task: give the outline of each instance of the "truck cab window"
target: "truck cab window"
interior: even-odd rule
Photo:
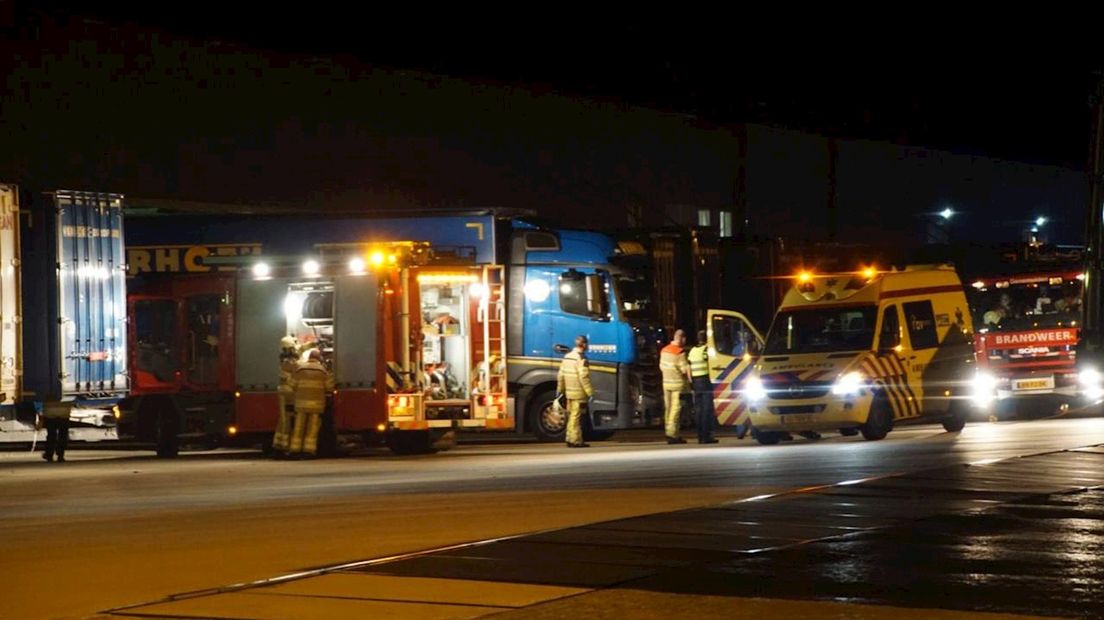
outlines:
[[[571,269],[559,277],[559,291],[560,307],[563,312],[595,318],[605,318],[609,316],[610,310],[610,301],[607,280],[601,273],[586,274]]]
[[[207,294],[188,298],[186,306],[186,319],[188,327],[187,374],[189,383],[208,385],[217,383],[220,339],[220,313],[222,296],[218,294]]]
[[[139,371],[151,374],[158,382],[172,382],[175,373],[179,368],[179,359],[175,340],[176,324],[176,301],[167,300],[139,300],[134,305],[134,329],[136,345],[136,366]]]

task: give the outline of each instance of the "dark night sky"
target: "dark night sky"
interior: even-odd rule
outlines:
[[[885,42],[826,29],[821,37],[708,15],[646,17],[518,14],[405,16],[352,14],[317,3],[286,12],[269,5],[263,12],[199,2],[182,7],[152,4],[77,10],[0,0],[0,77],[5,77],[0,128],[9,148],[0,157],[4,181],[82,186],[98,182],[136,196],[328,208],[488,205],[538,207],[591,227],[623,225],[629,204],[660,211],[672,204],[732,208],[738,123],[752,124],[747,197],[750,221],[767,234],[822,235],[826,210],[825,136],[857,139],[841,147],[840,222],[911,234],[916,214],[951,203],[976,219],[959,222],[960,230],[1015,237],[1015,229],[993,233],[992,221],[1033,217],[1040,209],[1062,224],[1064,242],[1078,240],[1083,206],[1077,172],[1085,164],[1090,73],[1067,61],[1023,60],[989,50],[973,51],[889,31]],[[1021,167],[971,156],[1035,164]]]
[[[968,48],[950,33],[886,31],[879,40],[868,30],[857,36],[833,29],[810,35],[789,24],[777,35],[778,21],[765,21],[764,33],[758,32],[754,14],[741,21],[705,13],[672,11],[672,15],[576,13],[565,7],[562,15],[502,13],[481,17],[473,13],[350,13],[348,8],[319,2],[289,10],[234,8],[229,3],[197,2],[168,10],[160,3],[110,3],[108,8],[53,3],[56,14],[77,13],[111,22],[153,25],[177,34],[234,41],[285,53],[352,57],[364,63],[509,83],[693,114],[712,122],[762,122],[834,136],[872,139],[1035,163],[1083,168],[1087,147],[1087,97],[1093,80],[1090,71],[1067,59],[1010,55],[1004,46]]]

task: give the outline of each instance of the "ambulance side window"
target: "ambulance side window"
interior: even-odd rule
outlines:
[[[879,350],[885,350],[892,349],[901,344],[900,328],[896,304],[884,308],[881,329],[879,337]]]
[[[915,350],[928,349],[938,346],[938,338],[932,304],[929,300],[902,304],[912,347]]]

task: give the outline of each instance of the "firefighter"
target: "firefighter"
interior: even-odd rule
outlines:
[[[571,448],[583,448],[590,446],[583,441],[582,426],[582,411],[593,394],[593,389],[589,376],[589,368],[585,354],[588,347],[588,340],[586,336],[580,335],[575,338],[575,348],[564,356],[558,373],[557,392],[566,396],[567,400],[568,418],[566,428],[566,445]]]
[[[312,457],[316,454],[318,438],[321,427],[321,417],[325,411],[327,396],[334,388],[334,380],[332,375],[323,364],[321,351],[313,348],[308,355],[307,361],[299,365],[289,381],[293,395],[295,418],[294,426],[288,449],[289,454],[301,454]]]
[[[53,462],[55,455],[58,463],[65,462],[65,453],[69,437],[69,427],[72,402],[44,402],[42,412],[42,422],[47,432],[45,447],[42,457],[46,462]]]
[[[679,436],[680,426],[681,395],[687,392],[689,387],[689,368],[684,349],[686,339],[684,330],[678,329],[674,334],[671,342],[662,349],[660,356],[660,365],[665,401],[665,431],[668,444],[683,444],[687,442]]]
[[[693,393],[697,432],[699,444],[711,444],[719,442],[713,436],[714,413],[713,392],[713,386],[709,376],[708,364],[707,335],[705,331],[701,329],[698,333],[697,345],[690,349],[688,356]]]
[[[294,413],[293,403],[294,393],[290,385],[292,377],[299,365],[298,360],[300,353],[298,344],[295,338],[291,336],[285,336],[281,341],[280,366],[280,380],[278,388],[278,420],[272,441],[273,448],[277,453],[286,452],[288,448]]]

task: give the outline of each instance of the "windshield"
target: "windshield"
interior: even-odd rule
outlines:
[[[775,318],[767,337],[764,354],[769,355],[866,350],[872,348],[876,318],[876,305],[836,308],[813,308],[779,312]]]
[[[623,274],[614,274],[617,300],[623,316],[635,318],[651,318],[651,309],[652,290],[649,280],[643,277]]]
[[[971,309],[975,325],[979,329],[1008,331],[1073,326],[1081,320],[1083,286],[1080,280],[1055,278],[1044,282],[1058,281],[1054,284],[1042,283],[1009,284],[1005,286],[990,286],[986,288],[971,287],[969,295]]]

